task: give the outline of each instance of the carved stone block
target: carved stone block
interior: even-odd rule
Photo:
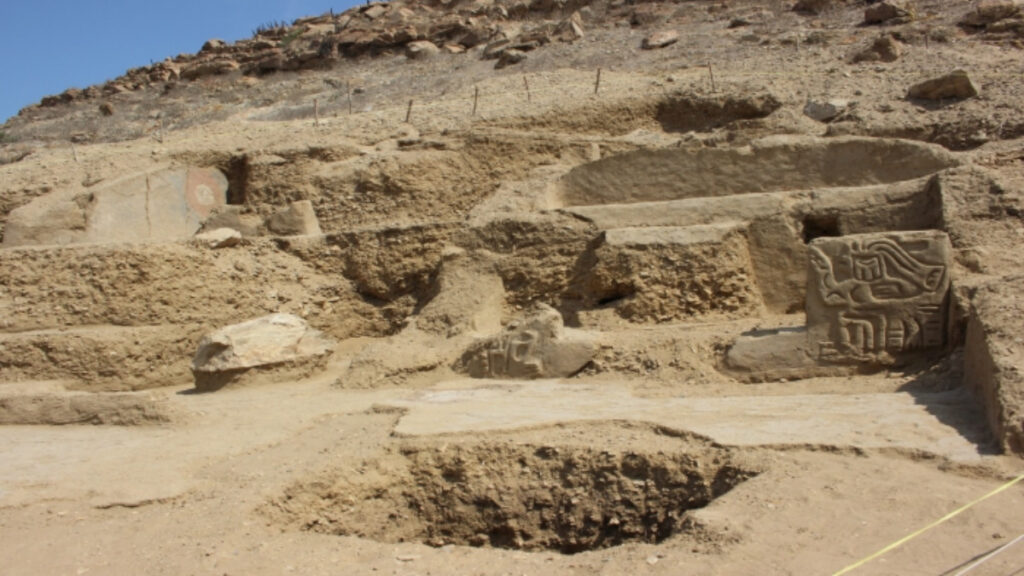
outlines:
[[[588,335],[575,330],[565,328],[560,313],[547,305],[538,305],[537,309],[522,319],[511,323],[500,333],[492,337],[478,341],[466,351],[456,368],[475,378],[513,378],[520,379],[565,377],[576,373],[592,359],[596,351],[596,345]]]
[[[948,236],[939,230],[855,235],[817,239],[810,244],[806,309],[809,353],[818,360],[828,362],[883,362],[902,353],[945,345],[951,256],[952,250]]]

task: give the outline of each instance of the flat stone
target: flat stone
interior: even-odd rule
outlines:
[[[423,40],[421,41],[413,41],[406,45],[406,56],[410,59],[427,59],[439,53],[440,49],[430,41]]]
[[[665,31],[660,31],[653,33],[644,39],[642,45],[642,49],[654,49],[663,48],[676,43],[679,39],[679,32],[672,30]]]
[[[596,344],[589,335],[580,331],[565,328],[561,315],[557,310],[545,305],[540,305],[523,319],[511,323],[498,335],[477,341],[466,352],[456,366],[457,370],[476,378],[556,378],[569,376],[577,372],[590,362],[596,352]]]
[[[948,99],[964,99],[974,97],[978,95],[977,89],[970,79],[966,71],[962,70],[956,70],[951,73],[916,84],[909,89],[907,97],[911,99],[935,100]]]
[[[310,328],[304,319],[294,315],[277,313],[222,328],[204,336],[201,340],[191,366],[193,373],[210,373],[227,372],[274,365],[325,356],[332,352],[334,343],[320,331]]]
[[[216,249],[230,247],[238,245],[242,239],[242,234],[237,230],[230,228],[218,228],[211,231],[198,234],[195,237],[195,241],[212,249]]]

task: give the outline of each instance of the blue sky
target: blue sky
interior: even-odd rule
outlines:
[[[352,0],[220,0],[163,2],[140,0],[0,0],[0,123],[46,95],[59,93],[70,87],[82,88],[117,77],[129,68],[146,65],[180,53],[195,53],[209,37],[233,41],[248,37],[258,25],[272,21],[291,21],[299,17],[324,13],[331,9],[340,12],[359,2]]]

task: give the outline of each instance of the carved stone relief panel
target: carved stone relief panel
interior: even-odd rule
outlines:
[[[810,352],[822,361],[879,361],[906,352],[944,346],[947,321],[947,301],[950,283],[951,246],[947,235],[939,230],[855,235],[817,239],[810,244],[806,311]]]

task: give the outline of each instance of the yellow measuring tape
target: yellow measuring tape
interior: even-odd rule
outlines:
[[[907,542],[929,530],[941,524],[958,515],[979,503],[1008,489],[1017,483],[1024,479],[1024,474],[1022,474],[992,491],[952,512],[930,524],[903,538],[885,547],[871,555],[834,573],[833,576],[840,576],[858,568]]]

